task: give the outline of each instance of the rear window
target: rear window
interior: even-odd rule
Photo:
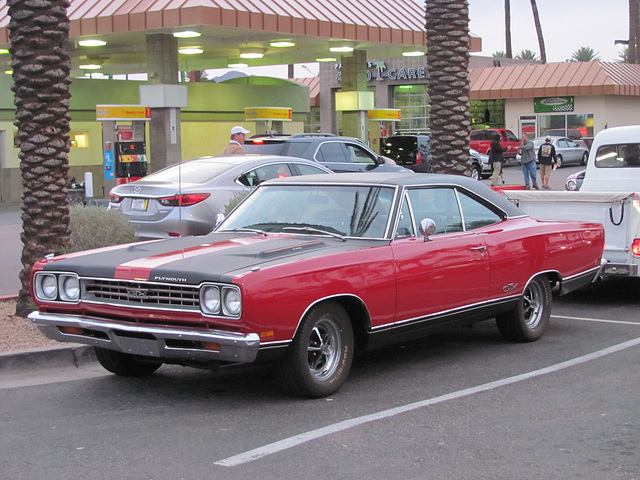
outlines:
[[[213,161],[192,161],[178,164],[171,166],[159,171],[148,175],[139,180],[138,183],[157,182],[176,182],[180,181],[186,183],[204,183],[237,165],[233,164]]]
[[[250,140],[246,141],[244,145],[245,153],[252,154],[283,155],[304,158],[310,158],[305,154],[311,142],[299,141],[287,141],[264,139],[266,140],[258,139],[254,141]]]
[[[633,143],[631,144],[605,145],[598,148],[595,160],[596,167],[601,168],[616,168],[627,167],[640,168],[640,144]]]
[[[405,136],[407,137],[399,136],[396,137],[390,137],[385,139],[384,142],[383,152],[388,154],[389,153],[397,151],[417,151],[416,139],[415,137]]]

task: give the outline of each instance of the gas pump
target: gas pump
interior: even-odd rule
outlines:
[[[147,167],[146,144],[144,141],[130,141],[128,142],[116,142],[115,172],[116,182],[118,185],[135,181],[147,175]]]

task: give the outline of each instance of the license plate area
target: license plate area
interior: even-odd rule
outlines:
[[[148,199],[137,198],[133,198],[131,202],[131,210],[134,211],[146,211],[148,206]]]

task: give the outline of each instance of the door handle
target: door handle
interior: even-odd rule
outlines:
[[[485,246],[479,246],[477,247],[472,247],[471,250],[484,251],[485,251],[487,247]]]

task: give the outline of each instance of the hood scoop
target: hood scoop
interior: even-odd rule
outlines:
[[[286,256],[286,255],[295,254],[311,250],[314,250],[325,246],[325,243],[321,241],[314,241],[293,245],[291,245],[263,251],[258,254],[257,257],[265,259]]]

